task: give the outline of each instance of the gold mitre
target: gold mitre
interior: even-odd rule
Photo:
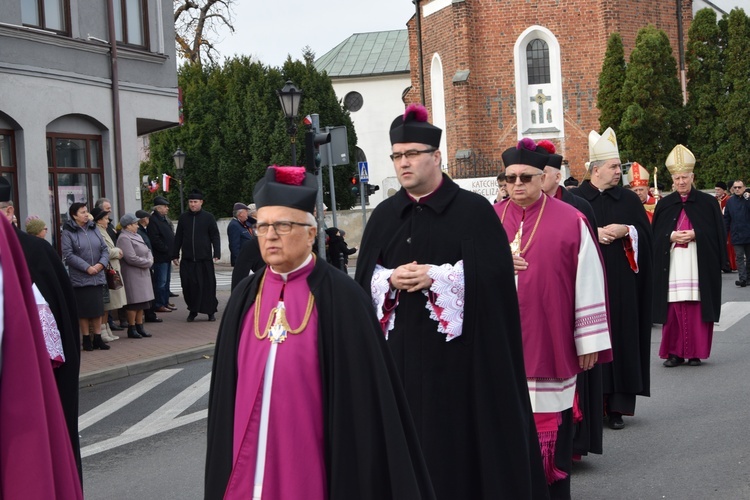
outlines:
[[[665,164],[670,174],[674,175],[680,173],[692,173],[693,171],[696,160],[692,152],[684,146],[678,143],[670,153],[666,159]]]
[[[637,162],[633,162],[630,169],[624,179],[631,187],[648,187],[649,178],[649,174],[647,170]]]
[[[589,135],[589,157],[590,161],[617,159],[619,160],[619,151],[615,133],[611,127],[606,129],[602,135],[600,135],[595,131],[591,131]]]

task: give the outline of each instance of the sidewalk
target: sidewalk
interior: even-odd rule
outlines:
[[[154,337],[142,339],[128,339],[125,331],[114,332],[121,339],[108,343],[111,349],[107,351],[94,350],[90,352],[81,351],[80,388],[128,376],[174,365],[213,355],[216,336],[223,313],[230,295],[231,266],[216,265],[218,310],[215,322],[208,322],[206,315],[200,314],[192,324],[186,321],[188,313],[182,295],[179,282],[179,270],[173,268],[171,287],[173,292],[181,296],[172,299],[177,308],[174,312],[157,314],[164,321],[160,323],[145,323],[144,328]]]

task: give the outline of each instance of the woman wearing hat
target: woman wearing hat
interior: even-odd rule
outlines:
[[[127,301],[126,308],[128,325],[127,336],[135,339],[152,336],[143,328],[144,310],[150,308],[150,303],[154,298],[150,272],[153,261],[152,252],[138,233],[138,218],[133,214],[127,213],[119,219],[122,230],[118,238],[117,247],[123,251],[122,264],[122,272]]]
[[[104,210],[100,207],[95,207],[91,212],[94,221],[99,232],[107,246],[110,266],[116,271],[121,273],[120,259],[122,258],[122,252],[113,242],[107,230],[110,220],[110,212]],[[102,317],[101,335],[104,342],[109,342],[119,339],[119,336],[114,335],[111,330],[108,323],[108,317],[109,311],[115,311],[123,307],[126,302],[125,292],[124,287],[117,290],[109,290],[109,300],[104,303],[104,313]]]
[[[107,350],[111,348],[105,343],[100,334],[94,333],[92,341],[90,330],[96,332],[101,331],[101,322],[104,311],[103,296],[103,288],[106,284],[105,271],[109,263],[107,246],[90,217],[86,204],[76,202],[71,205],[68,213],[69,218],[63,226],[61,241],[63,260],[67,266],[74,291],[79,317],[79,328],[83,338],[83,350],[90,351],[96,349]]]
[[[44,221],[37,216],[29,216],[26,220],[26,230],[27,234],[41,238],[41,239],[45,239],[47,234],[48,228]]]

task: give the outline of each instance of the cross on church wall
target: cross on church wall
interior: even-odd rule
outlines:
[[[544,123],[545,119],[544,110],[544,103],[552,100],[551,96],[545,95],[542,89],[538,89],[537,94],[529,98],[531,102],[535,102],[538,106],[539,124]],[[547,121],[551,123],[552,119],[551,111],[549,108],[547,111]],[[532,109],[532,123],[536,122],[534,115],[535,114]]]
[[[506,99],[502,97],[502,90],[498,89],[497,92],[497,97],[493,97],[487,96],[486,98],[485,109],[486,109],[488,118],[490,118],[492,114],[492,110],[494,106],[494,103],[497,103],[498,113],[498,128],[503,130],[504,126],[503,119],[502,104]]]

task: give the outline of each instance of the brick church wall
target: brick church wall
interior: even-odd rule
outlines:
[[[430,71],[433,55],[438,52],[443,64],[448,150],[444,153],[451,163],[457,151],[470,149],[477,155],[499,161],[501,152],[518,141],[517,131],[514,46],[520,35],[530,26],[539,25],[551,31],[560,45],[565,136],[554,140],[560,154],[568,160],[573,175],[581,179],[588,156],[587,138],[590,130],[599,130],[597,107],[598,79],[610,33],[618,31],[622,37],[627,61],[634,46],[638,30],[650,23],[665,31],[672,42],[673,54],[678,63],[678,27],[675,2],[656,2],[652,0],[608,0],[594,1],[572,0],[454,0],[449,6],[421,19],[425,104],[431,108]],[[420,101],[420,90],[416,22],[413,17],[408,24],[409,32],[412,88],[405,98],[407,103]],[[692,0],[678,0],[682,2],[684,44],[692,17]],[[468,81],[453,83],[452,78],[459,70],[470,70]],[[428,2],[423,0],[419,3],[422,10]]]

